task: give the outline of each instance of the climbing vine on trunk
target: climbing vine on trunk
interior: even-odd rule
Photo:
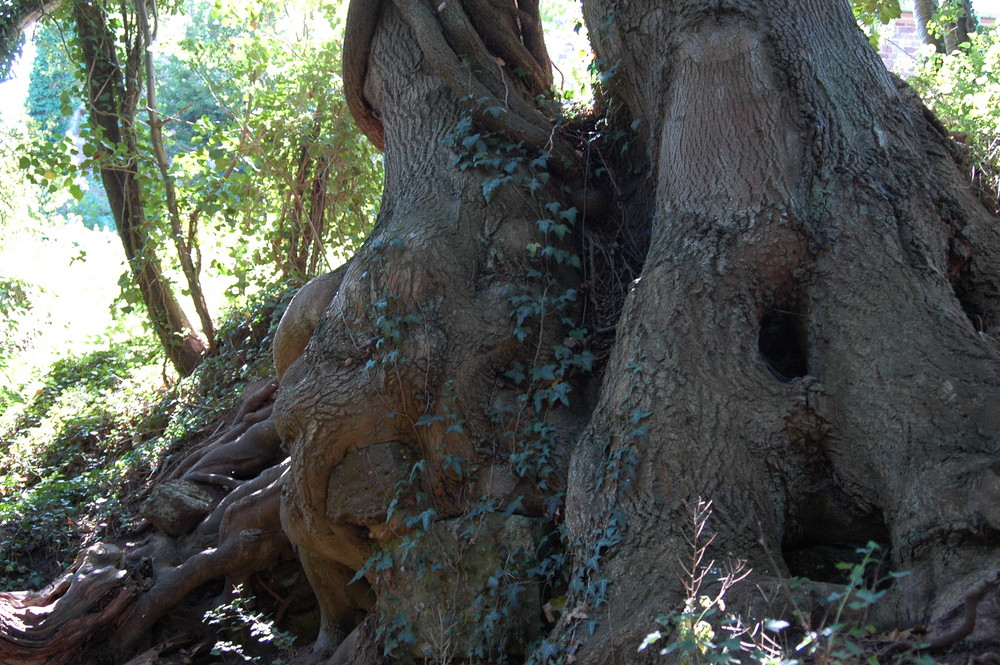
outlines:
[[[137,144],[137,116],[142,84],[141,72],[144,44],[135,15],[127,12],[120,17],[124,60],[119,57],[119,44],[104,7],[98,0],[73,0],[73,16],[86,74],[86,93],[91,122],[98,130],[102,146],[99,171],[129,264],[130,273],[140,291],[153,329],[172,363],[182,376],[188,376],[200,362],[206,350],[205,343],[198,337],[180,306],[164,273],[152,241],[152,231],[146,215]]]

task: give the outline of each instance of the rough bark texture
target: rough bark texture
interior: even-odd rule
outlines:
[[[702,564],[743,561],[750,571],[725,599],[747,621],[788,616],[791,602],[808,614],[830,589],[839,556],[872,539],[889,551],[888,567],[909,571],[873,609],[883,630],[927,625],[929,648],[995,649],[1000,642],[1000,472],[1000,231],[962,182],[943,131],[910,91],[889,76],[855,25],[846,2],[588,0],[587,17],[602,60],[611,67],[607,124],[637,127],[608,180],[615,206],[574,191],[585,218],[563,242],[538,230],[579,178],[570,167],[531,194],[517,187],[493,187],[498,169],[527,183],[539,161],[469,161],[461,146],[489,154],[481,105],[467,106],[466,91],[495,102],[497,86],[514,80],[487,70],[496,50],[527,53],[544,70],[530,20],[533,4],[486,3],[465,14],[464,3],[393,0],[364,13],[345,55],[345,89],[385,147],[385,197],[373,234],[349,264],[306,285],[289,306],[274,339],[278,383],[260,387],[228,429],[166,469],[143,511],[159,529],[123,553],[110,549],[90,553],[55,592],[0,596],[0,655],[17,663],[92,652],[91,626],[116,625],[110,644],[114,660],[162,663],[173,643],[157,620],[186,598],[199,609],[209,606],[203,584],[227,577],[226,587],[298,561],[319,606],[314,645],[298,655],[302,663],[371,664],[396,660],[630,663],[657,616],[681,607]],[[585,341],[571,336],[584,306],[567,296],[562,309],[520,316],[517,305],[588,289],[587,308],[607,298],[614,255],[634,253],[649,237],[648,252],[615,327],[613,319],[586,341],[599,352],[616,333],[607,363],[566,405],[541,399],[564,379],[550,370]],[[534,79],[517,82],[499,130],[531,145],[543,114],[525,111]],[[585,249],[583,275],[552,259],[574,242]],[[38,604],[62,631],[58,637],[25,619]],[[115,602],[98,608],[83,602],[121,578]],[[497,32],[487,40],[477,11],[495,11]],[[714,506],[700,537],[690,515],[706,513],[702,500]],[[464,90],[453,65],[469,64]],[[628,235],[633,245],[600,243]],[[278,597],[298,598],[286,582]],[[602,207],[600,225],[585,221]],[[810,579],[791,587],[790,573]]]
[[[886,625],[946,624],[978,581],[995,577],[999,562],[994,499],[998,434],[994,415],[1000,408],[997,332],[998,226],[968,194],[951,160],[945,138],[887,73],[852,22],[846,3],[721,2],[617,3],[591,1],[586,10],[602,58],[620,66],[613,85],[633,110],[655,167],[652,241],[643,272],[627,300],[600,403],[572,461],[566,510],[571,537],[591,545],[607,528],[610,516],[628,535],[610,554],[602,575],[611,579],[606,616],[595,637],[584,637],[587,662],[611,662],[648,632],[656,614],[676,606],[685,555],[686,505],[700,497],[715,502],[713,556],[747,558],[761,580],[788,574],[785,561],[804,548],[875,540],[891,547],[891,568],[910,571],[878,609]],[[634,481],[626,485],[609,482],[623,447],[635,458]],[[996,638],[994,617],[977,624],[982,638]],[[591,488],[603,486],[604,510],[595,510]]]
[[[541,292],[525,278],[532,266],[525,248],[536,236],[537,205],[501,191],[488,203],[483,199],[483,172],[456,169],[451,136],[466,112],[458,94],[421,50],[408,19],[428,11],[423,3],[400,3],[402,11],[385,2],[371,43],[365,96],[384,126],[386,191],[377,225],[362,249],[343,270],[340,285],[326,307],[303,354],[284,373],[275,412],[276,423],[291,456],[290,477],[282,506],[282,524],[299,550],[324,612],[323,632],[316,649],[332,649],[359,622],[360,610],[345,591],[342,582],[363,568],[375,545],[388,548],[409,530],[404,518],[432,509],[435,521],[460,516],[484,495],[502,509],[520,495],[527,515],[541,516],[541,495],[508,468],[513,438],[497,418],[517,419],[516,390],[501,376],[516,362],[562,338],[559,320],[538,322],[545,344],[535,338],[530,349],[516,342],[512,332],[510,297],[521,290]],[[370,467],[386,488],[381,509],[344,509],[337,495],[346,490],[339,470],[344,464],[363,469],[371,451],[386,446],[396,449],[397,469],[382,463]],[[395,486],[405,480],[422,486],[421,500],[403,501],[390,510]],[[553,415],[565,444],[574,426],[571,417]],[[377,597],[392,591],[391,582],[369,575]],[[434,16],[422,29],[428,34],[441,30]],[[450,5],[440,10],[441,15],[462,9]],[[462,460],[465,471],[456,471],[456,460]],[[330,291],[315,286],[325,299]]]

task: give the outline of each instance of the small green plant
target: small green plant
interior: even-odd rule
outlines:
[[[821,626],[813,627],[807,613],[798,610],[797,614],[805,634],[794,649],[795,653],[806,655],[821,663],[833,665],[847,665],[851,663],[869,662],[872,655],[864,643],[875,635],[876,627],[867,621],[871,609],[887,592],[890,582],[905,575],[905,572],[891,572],[880,576],[878,569],[883,558],[881,548],[877,543],[870,541],[864,547],[858,548],[857,553],[862,556],[857,563],[838,563],[837,568],[847,573],[847,582],[842,588],[828,594],[824,600],[830,609]]]
[[[878,543],[870,542],[858,549],[859,561],[836,564],[846,575],[846,584],[821,598],[828,611],[817,624],[797,602],[794,594],[789,594],[797,626],[783,619],[769,619],[751,625],[726,607],[726,594],[752,572],[741,560],[717,566],[714,560],[704,561],[715,536],[706,529],[711,513],[711,502],[700,499],[689,506],[691,527],[686,539],[692,556],[683,566],[684,598],[679,608],[657,619],[661,627],[647,635],[638,648],[640,652],[666,639],[658,654],[672,657],[682,665],[693,665],[753,662],[771,665],[814,663],[821,665],[853,665],[885,662],[873,647],[877,630],[869,621],[870,610],[887,592],[891,582],[907,573],[879,573],[879,567],[884,557]],[[891,661],[933,665],[933,658],[919,654],[918,647],[904,652],[895,652]],[[786,631],[797,638],[781,644],[775,635]],[[786,583],[792,587],[804,581],[791,580]]]
[[[776,646],[758,626],[747,627],[739,616],[727,610],[725,596],[732,587],[746,578],[751,571],[743,560],[730,561],[718,566],[714,560],[706,561],[707,552],[716,536],[707,529],[712,509],[712,502],[699,499],[689,505],[691,531],[684,536],[690,549],[690,559],[682,564],[684,576],[681,580],[685,594],[681,607],[667,615],[659,617],[656,621],[665,629],[649,633],[637,649],[641,652],[666,637],[669,642],[659,651],[660,655],[674,655],[682,665],[739,663],[746,656],[761,663],[776,658]]]
[[[217,627],[218,639],[212,650],[212,655],[232,654],[247,662],[268,663],[272,665],[284,665],[291,662],[295,637],[277,627],[273,620],[261,613],[253,611],[252,598],[244,597],[242,585],[237,585],[234,589],[234,599],[206,612],[203,618],[206,624]],[[254,647],[258,645],[266,645],[277,651],[279,655],[268,661],[263,661]]]

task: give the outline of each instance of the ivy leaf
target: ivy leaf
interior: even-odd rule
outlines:
[[[490,202],[495,191],[502,183],[501,179],[496,178],[485,181],[483,184],[482,188],[484,199],[488,202]]]

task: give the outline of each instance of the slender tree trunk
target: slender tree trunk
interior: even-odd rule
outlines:
[[[87,74],[88,103],[93,120],[103,133],[103,139],[110,150],[123,150],[101,166],[101,176],[132,273],[147,308],[152,326],[172,363],[182,376],[188,376],[200,362],[205,350],[204,344],[195,333],[172,292],[166,279],[149,238],[138,175],[138,165],[134,124],[138,94],[139,41],[130,42],[128,46],[129,59],[123,72],[116,53],[114,38],[108,27],[103,7],[94,0],[74,0],[73,11]],[[125,39],[139,40],[134,33]]]
[[[151,48],[154,38],[151,28],[147,9],[146,0],[136,0],[136,12],[141,33],[141,45],[146,76],[147,110],[149,121],[150,141],[163,184],[171,230],[177,249],[179,261],[188,284],[188,288],[208,344],[206,352],[210,352],[214,346],[215,332],[214,325],[200,284],[199,269],[194,260],[191,249],[184,233],[174,180],[169,170],[169,164],[163,140],[162,128],[164,123],[159,114],[157,102],[155,70]],[[196,241],[193,232],[186,236]]]
[[[921,40],[926,44],[934,46],[939,53],[950,53],[961,44],[969,41],[969,36],[975,29],[975,21],[972,6],[970,0],[945,0],[945,4],[948,10],[959,12],[957,18],[952,22],[948,22],[935,28],[931,24],[940,8],[937,0],[914,0],[914,17]]]
[[[322,131],[321,120],[327,112],[321,105],[314,113],[313,121],[314,125],[313,136],[305,138],[299,152],[299,157],[282,213],[281,231],[276,242],[276,261],[281,267],[284,278],[303,277],[315,274],[324,251],[323,240],[326,223],[328,182],[330,175],[329,157],[322,154],[315,154],[314,136]]]
[[[956,0],[959,10],[959,15],[955,22],[947,26],[945,37],[946,52],[950,53],[955,50],[958,46],[969,41],[969,35],[975,31],[975,22],[971,0]]]

